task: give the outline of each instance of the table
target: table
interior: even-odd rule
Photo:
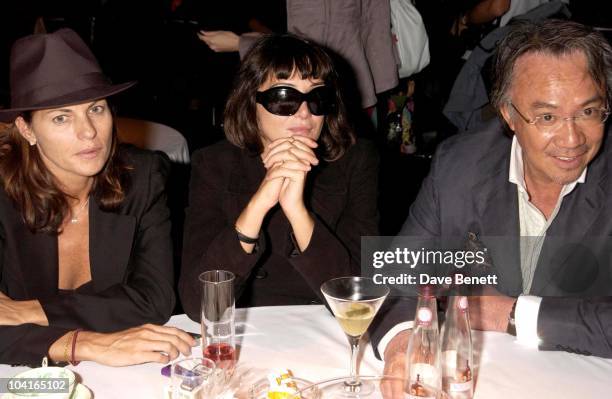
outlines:
[[[240,349],[238,370],[244,387],[264,376],[268,369],[278,367],[291,369],[296,376],[313,381],[348,375],[349,354],[347,340],[334,319],[323,306],[303,306],[269,307],[237,309],[237,339]],[[612,360],[578,355],[562,352],[543,352],[519,346],[509,334],[491,332],[474,332],[475,352],[480,365],[476,367],[476,399],[520,399],[531,398],[546,399],[581,398],[585,399],[610,397],[612,386]],[[83,362],[77,366],[69,366],[94,393],[96,399],[119,398],[162,398],[163,385],[169,380],[160,374],[161,364],[149,364],[118,368],[107,367],[88,362]],[[374,357],[371,345],[364,347],[360,368],[362,374],[380,374],[384,364]],[[179,327],[191,332],[199,332],[199,325],[191,321],[184,315],[172,316],[168,324]],[[16,374],[24,369],[0,365],[0,377],[8,377]],[[194,353],[201,354],[201,348],[195,348]]]

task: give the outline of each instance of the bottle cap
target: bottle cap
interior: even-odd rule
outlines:
[[[425,307],[421,307],[420,309],[419,307],[417,314],[417,318],[418,322],[423,324],[427,324],[431,323],[432,317],[432,312],[429,308]]]
[[[460,310],[464,311],[468,309],[468,300],[466,296],[460,296],[458,300],[457,305]]]

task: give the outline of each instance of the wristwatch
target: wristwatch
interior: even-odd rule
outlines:
[[[517,298],[514,303],[512,307],[511,311],[508,317],[508,323],[506,332],[511,335],[516,336],[516,326],[515,315],[516,307],[518,300]]]

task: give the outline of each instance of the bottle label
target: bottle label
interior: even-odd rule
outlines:
[[[427,398],[436,399],[440,384],[439,374],[433,365],[422,363],[409,364],[410,370],[409,374],[410,376],[406,391],[408,398],[419,398],[417,399]]]
[[[457,351],[453,349],[453,350],[442,351],[441,361],[442,359],[442,365],[445,375],[450,376],[454,375],[455,373],[457,362]]]
[[[449,384],[449,388],[450,392],[463,392],[470,391],[472,388],[473,382],[472,380],[460,383],[451,383]]]

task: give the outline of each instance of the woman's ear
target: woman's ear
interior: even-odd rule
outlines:
[[[18,116],[15,121],[15,125],[19,131],[19,132],[24,139],[29,142],[31,146],[36,145],[36,138],[29,124],[24,120],[22,116]]]

